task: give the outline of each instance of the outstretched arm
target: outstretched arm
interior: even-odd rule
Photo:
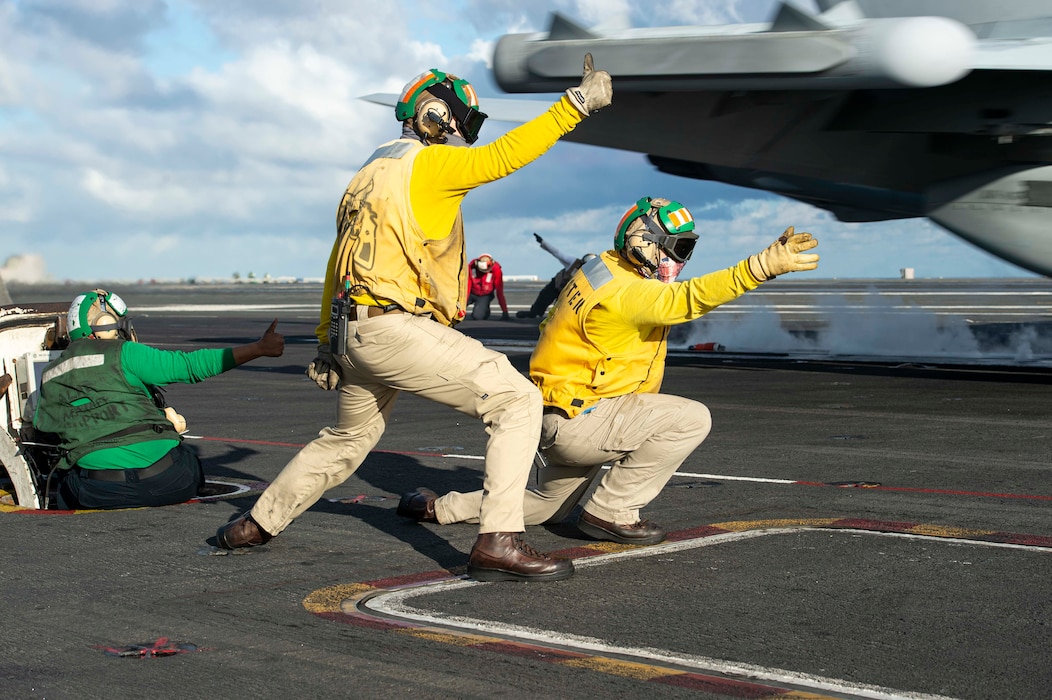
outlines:
[[[577,259],[569,256],[562,253],[552,245],[539,236],[538,234],[534,233],[534,236],[541,248],[558,259],[563,264],[564,268],[569,268]]]
[[[647,326],[671,325],[690,321],[758,287],[765,281],[786,273],[817,269],[819,254],[807,253],[819,244],[810,233],[796,233],[791,225],[771,246],[729,268],[671,284],[656,284],[642,280],[631,287],[631,293],[624,294],[608,303],[617,306],[622,317],[632,324]]]
[[[122,364],[126,377],[132,382],[140,381],[144,386],[163,386],[173,383],[196,383],[225,372],[241,364],[263,356],[280,356],[284,349],[284,337],[276,332],[277,319],[275,319],[260,339],[252,343],[232,348],[218,349],[205,348],[189,352],[157,349],[137,342],[124,343],[121,352]]]
[[[232,349],[235,365],[240,365],[260,357],[278,357],[282,355],[284,350],[284,336],[275,331],[278,320],[274,319],[268,328],[260,339],[250,344],[235,347]]]
[[[581,85],[568,91],[543,114],[515,128],[488,144],[470,148],[441,145],[428,146],[415,159],[410,186],[411,208],[427,237],[438,239],[448,235],[464,196],[475,187],[505,177],[544,154],[564,135],[574,129],[586,116],[611,103],[612,97],[611,77],[607,71],[594,70],[590,53],[587,58]]]

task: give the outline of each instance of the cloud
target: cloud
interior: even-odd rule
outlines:
[[[0,277],[6,282],[37,283],[48,281],[49,277],[46,270],[46,264],[42,256],[36,255],[15,255],[7,258],[0,270]]]
[[[554,0],[530,4],[512,0],[459,0],[452,8],[408,1],[318,0],[294,3],[279,0],[0,0],[0,151],[0,250],[42,256],[55,277],[79,279],[117,265],[127,278],[175,279],[247,273],[319,277],[332,244],[335,208],[344,186],[375,146],[399,134],[392,110],[359,100],[372,92],[398,93],[406,81],[427,67],[441,67],[472,80],[485,98],[499,95],[489,70],[493,44],[503,33],[543,30],[556,10],[589,27],[643,26],[769,20],[775,0],[723,0],[718,4],[675,0]],[[924,220],[848,226],[812,207],[751,191],[659,173],[640,155],[561,142],[540,160],[508,178],[470,193],[464,207],[470,253],[492,251],[510,274],[550,275],[559,265],[533,242],[532,231],[541,232],[570,254],[607,248],[618,216],[641,195],[668,196],[686,203],[704,223],[705,234],[693,267],[728,265],[764,246],[788,224],[811,229],[822,241],[823,275],[896,275],[899,267],[914,266],[919,276],[1019,274],[1019,270],[978,252]],[[482,129],[485,143],[509,127],[492,121]]]

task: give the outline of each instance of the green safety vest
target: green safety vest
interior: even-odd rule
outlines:
[[[143,385],[132,384],[126,377],[121,362],[121,352],[126,340],[80,339],[72,343],[43,373],[33,427],[39,431],[55,434],[59,439],[59,446],[66,451],[64,468],[73,467],[82,456],[100,449],[125,446],[160,439],[180,439],[179,435]]]

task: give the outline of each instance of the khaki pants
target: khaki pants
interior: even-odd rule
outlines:
[[[325,428],[287,464],[253,507],[251,515],[266,532],[277,535],[329,489],[345,481],[356,470],[379,441],[400,391],[410,392],[483,420],[488,436],[483,486],[475,511],[482,533],[524,531],[522,493],[528,480],[540,432],[542,403],[538,390],[499,353],[486,349],[480,342],[424,317],[395,312],[369,319],[361,306],[357,318],[350,323],[347,355],[335,356],[341,376],[336,426]]]
[[[571,420],[557,413],[545,413],[541,433],[541,451],[549,463],[540,473],[538,489],[525,491],[524,516],[527,525],[562,521],[581,499],[605,463],[612,463],[583,509],[602,520],[624,525],[638,522],[640,510],[656,497],[688,455],[704,441],[711,428],[710,413],[704,405],[681,397],[658,394],[631,394],[613,399],[602,399],[594,409]],[[451,492],[436,500],[435,509],[438,523],[477,522],[482,501],[482,492],[466,493]]]

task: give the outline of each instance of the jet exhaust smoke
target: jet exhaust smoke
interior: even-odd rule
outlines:
[[[874,360],[935,361],[969,364],[1032,365],[1052,367],[1052,322],[1021,322],[973,323],[963,316],[940,314],[873,290],[860,301],[858,297],[831,296],[817,303],[807,320],[785,324],[777,310],[765,307],[750,308],[746,313],[711,313],[689,324],[675,328],[669,339],[670,351],[686,351],[693,345],[720,344],[726,353],[754,353],[788,355],[793,357]]]

